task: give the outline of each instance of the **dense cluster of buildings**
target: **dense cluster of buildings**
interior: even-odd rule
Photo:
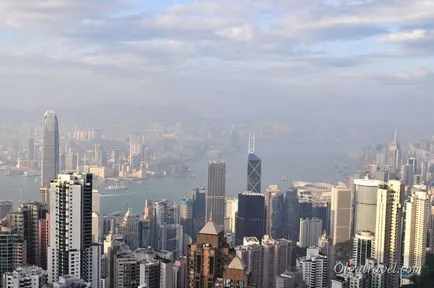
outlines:
[[[103,215],[100,209],[100,195],[93,182],[95,176],[86,172],[64,172],[60,166],[58,122],[54,112],[47,112],[44,118],[41,169],[41,202],[22,202],[14,211],[10,201],[0,201],[0,270],[2,288],[75,287],[111,288],[162,287],[206,287],[347,288],[388,288],[411,282],[410,276],[418,275],[426,260],[426,253],[434,249],[433,236],[434,226],[430,187],[426,185],[427,171],[415,153],[404,159],[396,136],[385,153],[380,150],[370,159],[375,162],[348,182],[335,184],[295,182],[293,187],[282,191],[277,184],[262,188],[262,161],[255,153],[254,134],[249,141],[246,189],[234,198],[226,197],[226,163],[221,161],[208,162],[208,187],[194,189],[189,196],[176,203],[167,200],[145,201],[142,214],[128,209],[123,216]],[[342,243],[351,243],[353,256],[345,262],[336,260],[336,247]],[[129,155],[141,155],[142,147],[132,136]],[[91,133],[76,133],[75,138],[97,137]]]

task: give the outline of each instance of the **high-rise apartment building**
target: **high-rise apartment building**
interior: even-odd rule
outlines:
[[[243,262],[246,268],[246,271],[248,275],[248,285],[255,287],[260,287],[261,283],[262,273],[262,247],[258,239],[254,237],[248,237],[243,239],[243,245],[236,247],[236,254]]]
[[[70,174],[60,174],[57,179],[53,180],[50,185],[50,238],[48,252],[48,283],[51,284],[55,282],[63,275],[71,275],[82,279],[99,287],[99,279],[94,279],[100,275],[93,275],[92,267],[95,267],[100,261],[98,250],[92,247],[92,174],[68,173]]]
[[[299,246],[304,248],[315,247],[317,246],[318,240],[321,237],[322,233],[322,227],[323,225],[322,220],[314,218],[310,219],[300,219],[300,229]]]
[[[261,184],[262,162],[260,158],[255,154],[255,133],[251,136],[249,132],[248,162],[247,169],[247,191],[249,191],[257,193],[261,193]]]
[[[328,284],[328,261],[327,256],[321,255],[319,248],[308,248],[305,257],[298,258],[298,263],[299,267],[302,272],[302,277],[305,282],[309,288],[326,288]]]
[[[377,214],[377,194],[378,186],[384,184],[384,181],[379,180],[359,179],[354,179],[355,190],[354,201],[354,232],[361,231],[368,231],[375,232],[376,226]]]
[[[12,212],[12,209],[13,205],[12,201],[4,200],[0,200],[0,219],[4,219],[7,215],[8,213]]]
[[[375,244],[375,258],[377,262],[383,264],[387,267],[400,267],[401,263],[402,223],[402,199],[404,192],[404,187],[400,181],[396,180],[389,180],[388,184],[380,185],[378,188],[376,221]],[[386,274],[386,281],[387,287],[399,287],[399,275],[395,273]]]
[[[226,163],[224,162],[211,161],[208,165],[208,190],[207,199],[206,214],[208,219],[211,217],[214,221],[215,224],[223,228],[224,227],[225,197],[226,173]]]
[[[369,231],[358,231],[355,235],[353,242],[352,264],[358,266],[362,266],[366,264],[368,259],[373,258],[375,249],[375,237],[373,233]]]
[[[264,195],[259,193],[253,192],[243,192],[238,194],[238,211],[236,217],[236,222],[235,226],[236,230],[235,235],[235,245],[242,245],[245,237],[255,237],[261,240],[265,233],[265,199]]]
[[[46,207],[43,203],[37,202],[27,202],[21,204],[17,212],[14,212],[9,215],[9,227],[16,233],[21,234],[26,242],[26,251],[27,264],[37,266],[46,269],[47,267],[47,256],[48,234],[48,212]]]
[[[342,183],[332,188],[331,205],[331,235],[334,244],[347,241],[350,239],[351,235],[352,208],[353,204],[352,193],[350,189]]]
[[[47,275],[45,270],[39,267],[35,266],[27,266],[23,267],[19,267],[12,272],[8,272],[3,274],[2,283],[2,288],[41,288],[46,287],[47,283]]]
[[[1,227],[0,236],[0,257],[1,261],[0,270],[0,276],[7,272],[12,272],[17,268],[26,265],[27,260],[26,257],[26,244],[24,239],[22,235],[12,232],[10,228],[6,227]]]
[[[262,286],[260,287],[274,287],[275,283],[276,277],[288,269],[291,257],[291,244],[289,240],[283,239],[276,240],[271,238],[266,234],[262,240],[262,255],[261,259],[262,265],[262,280],[261,278]]]
[[[266,220],[267,221],[266,228],[266,232],[272,239],[276,239],[284,237],[284,223],[285,219],[284,206],[284,194],[280,192],[278,185],[270,185],[266,190],[266,202],[267,210],[266,208],[267,213]]]
[[[405,211],[404,248],[403,267],[423,267],[425,263],[426,254],[427,232],[429,228],[431,207],[430,202],[430,195],[425,186],[418,185],[412,187],[412,194],[405,203]]]
[[[42,155],[41,168],[41,187],[48,187],[51,181],[57,178],[59,171],[59,130],[57,117],[54,111],[47,111],[44,116],[42,131],[43,131]]]

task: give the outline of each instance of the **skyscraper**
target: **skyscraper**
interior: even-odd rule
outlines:
[[[305,257],[298,258],[302,272],[302,279],[306,282],[308,288],[326,288],[328,283],[328,261],[327,256],[322,255],[319,248],[308,248]]]
[[[372,258],[375,250],[374,243],[375,237],[373,233],[369,231],[358,231],[355,235],[353,242],[353,255],[352,257],[353,265],[360,266],[367,264],[367,260]]]
[[[207,287],[215,287],[214,285],[215,279],[223,277],[225,245],[224,242],[224,235],[223,230],[210,219],[201,230],[198,234],[196,242],[188,246],[187,258],[188,268],[187,267],[188,275],[188,287],[194,287],[198,288]]]
[[[208,187],[207,202],[206,211],[207,219],[211,218],[214,219],[214,223],[220,227],[224,227],[225,203],[225,196],[226,174],[226,163],[222,161],[220,162],[214,161],[210,161],[208,167]]]
[[[243,245],[236,247],[236,252],[237,256],[241,259],[246,267],[248,275],[248,284],[254,287],[258,287],[261,285],[262,269],[262,261],[261,257],[262,251],[262,247],[258,239],[254,237],[243,238]]]
[[[75,276],[93,284],[96,283],[99,288],[99,281],[93,277],[99,277],[99,275],[94,275],[92,267],[97,267],[100,260],[99,249],[93,249],[92,244],[92,174],[86,174],[70,173],[68,174],[60,174],[57,179],[53,180],[50,185],[50,238],[48,252],[48,283],[52,284],[59,279],[60,276],[67,275]]]
[[[267,221],[266,229],[266,233],[273,239],[278,239],[284,237],[284,222],[285,218],[284,207],[284,195],[280,191],[277,185],[269,185],[266,191],[267,213],[266,221]]]
[[[380,180],[358,179],[354,179],[355,191],[355,195],[354,208],[355,212],[354,217],[354,231],[368,231],[375,232],[376,226],[377,200],[377,196],[378,186],[385,183]]]
[[[387,160],[388,167],[393,171],[394,171],[399,168],[400,168],[401,160],[401,156],[400,145],[398,141],[397,129],[396,131],[395,129],[394,137],[392,141],[389,145],[388,147]]]
[[[402,200],[404,188],[400,181],[394,180],[390,180],[387,185],[385,184],[378,187],[376,222],[375,243],[375,258],[378,263],[382,263],[387,267],[393,267],[396,265],[400,268],[401,262],[401,252],[402,230],[401,226],[402,208]],[[386,274],[386,281],[387,287],[399,287],[399,275],[395,273]]]
[[[252,138],[251,136],[249,132],[248,162],[247,171],[247,191],[249,191],[257,193],[261,193],[261,172],[262,174],[261,167],[261,160],[255,153],[255,134],[253,134]]]
[[[197,234],[205,224],[206,220],[206,190],[203,188],[197,188],[193,189],[193,223],[194,229],[193,233],[192,238],[195,239]]]
[[[352,194],[350,189],[346,185],[342,184],[336,186],[332,188],[331,211],[331,235],[334,244],[346,241],[350,239],[351,233],[352,207]]]
[[[235,244],[238,245],[242,245],[244,237],[255,237],[261,240],[265,233],[265,200],[264,195],[259,193],[253,192],[243,192],[238,194],[238,211],[236,217],[236,222],[235,227],[236,231],[235,236],[236,237]]]
[[[426,252],[427,234],[429,227],[431,207],[430,206],[430,196],[425,186],[418,185],[413,187],[412,195],[410,196],[405,204],[405,226],[403,267],[423,267],[425,263]]]
[[[0,270],[0,274],[2,275],[7,272],[11,272],[18,267],[21,267],[26,264],[26,245],[22,235],[14,233],[12,230],[7,227],[1,227],[0,234],[0,257],[1,261]]]
[[[43,131],[42,155],[41,168],[41,187],[47,187],[50,185],[50,181],[56,179],[59,172],[59,130],[57,117],[54,111],[47,111],[44,116],[42,131]]]
[[[304,248],[313,247],[317,246],[318,240],[322,234],[322,228],[323,224],[322,220],[315,218],[311,218],[313,219],[300,219],[300,221],[299,246]]]
[[[191,237],[193,237],[193,200],[189,198],[185,198],[181,200],[179,207],[179,211],[180,223],[183,227],[183,232]]]

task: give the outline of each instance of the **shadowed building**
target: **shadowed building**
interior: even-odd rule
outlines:
[[[214,223],[219,226],[223,228],[224,227],[225,205],[225,196],[226,174],[226,163],[224,162],[210,161],[208,167],[208,187],[207,202],[206,211],[207,219],[209,219],[211,215],[215,222]]]
[[[263,194],[252,192],[243,192],[238,194],[238,211],[236,217],[236,223],[235,227],[236,231],[235,235],[236,239],[235,244],[238,245],[242,245],[244,237],[255,237],[261,240],[265,233],[265,198]]]

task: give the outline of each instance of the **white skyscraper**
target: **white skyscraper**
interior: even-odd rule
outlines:
[[[356,233],[353,242],[353,265],[362,266],[366,264],[368,260],[372,258],[375,250],[375,238],[373,233],[369,231],[360,231]]]
[[[70,173],[68,174],[60,174],[50,185],[50,238],[48,250],[48,283],[51,284],[57,281],[61,276],[68,275],[74,276],[82,279],[97,286],[91,286],[98,288],[100,281],[100,272],[94,271],[94,268],[100,267],[100,250],[96,249],[92,244],[92,174],[86,174]]]
[[[57,117],[54,111],[47,111],[44,116],[42,131],[43,131],[42,155],[41,160],[41,187],[47,187],[50,185],[50,181],[54,180],[59,172],[59,133],[58,122]]]
[[[311,218],[313,219],[300,219],[300,221],[299,246],[305,248],[317,246],[318,240],[321,237],[322,233],[322,220],[315,218]]]
[[[404,188],[400,181],[396,180],[390,180],[387,184],[378,186],[377,203],[377,214],[375,241],[375,258],[379,264],[383,264],[387,267],[400,267],[402,232],[401,226],[402,210],[402,200]],[[399,287],[399,275],[395,273],[386,275],[387,287]]]
[[[404,250],[403,267],[423,267],[425,263],[427,236],[428,233],[431,208],[430,201],[430,195],[425,186],[417,185],[413,186],[413,192],[405,204],[405,225]]]
[[[328,261],[327,256],[321,255],[319,248],[308,248],[305,257],[298,258],[298,266],[302,272],[302,279],[306,282],[308,288],[326,288],[328,283]]]

